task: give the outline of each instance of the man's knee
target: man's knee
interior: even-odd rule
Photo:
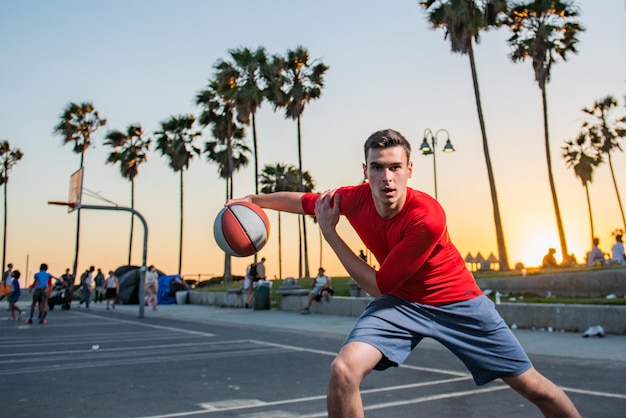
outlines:
[[[535,404],[548,403],[555,401],[558,397],[560,390],[555,384],[535,370],[536,369],[532,368],[516,377],[502,379],[521,395]]]
[[[363,379],[364,375],[348,365],[340,355],[331,363],[330,370],[330,377],[329,377],[331,384],[336,387],[358,387]]]

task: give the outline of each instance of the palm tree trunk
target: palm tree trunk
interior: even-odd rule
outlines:
[[[257,142],[256,125],[256,121],[255,112],[252,112],[251,119],[253,138],[254,165],[255,175],[255,194],[259,193],[259,184],[258,177],[259,179],[258,162],[258,147]]]
[[[298,276],[300,278],[304,277],[303,274],[303,239],[302,224],[301,226],[303,216],[298,216],[298,237],[299,249],[298,247],[299,255]]]
[[[319,234],[319,267],[322,267],[323,265],[323,235],[321,232],[321,228],[318,228]]]
[[[228,254],[224,253],[224,268],[223,279],[225,283],[229,283],[232,281],[231,264],[231,258]],[[225,201],[229,200],[230,192],[230,179],[226,177],[225,182],[226,185],[225,189],[226,193],[226,197]]]
[[[2,264],[2,270],[6,264],[6,255],[7,233],[7,189],[8,177],[6,167],[4,172],[7,179],[4,184],[4,212],[3,235],[3,243]]]
[[[282,238],[281,217],[281,213],[282,212],[278,211],[278,251],[279,273],[279,279],[283,279],[282,272]]]
[[[183,207],[184,187],[183,175],[184,171],[182,168],[180,171],[180,220],[179,243],[179,250],[178,271],[178,275],[181,276],[182,264],[183,240]]]
[[[473,49],[470,45],[469,53],[470,63],[476,103],[481,132],[482,136],[483,148],[487,169],[492,201],[494,219],[499,257],[500,271],[506,271],[510,270],[502,225],[494,175],[489,152],[484,119],[480,97],[478,82],[474,57]]]
[[[134,214],[131,213],[130,232],[129,243],[128,262],[128,266],[130,266],[131,265],[132,253],[133,237],[134,225]],[[134,209],[134,179],[131,179],[131,209],[135,210]]]
[[[617,199],[624,228],[624,231],[626,231],[626,220],[622,203],[620,196],[612,163],[612,160],[610,152],[608,154],[607,152],[610,170],[614,186]]]
[[[569,256],[566,240],[559,207],[552,169],[550,148],[549,143],[548,120],[548,113],[546,93],[546,89],[545,85],[540,85],[542,96],[542,100],[544,119],[544,130],[545,148],[548,172],[550,188],[554,206],[560,243],[562,252],[562,256],[564,260]]]
[[[302,239],[304,263],[304,277],[310,277],[308,258],[307,233],[306,226],[306,222],[305,215],[301,215],[302,221]],[[302,159],[301,132],[301,121],[298,115],[297,122],[298,144],[299,177],[300,187],[300,191],[304,192],[303,176]]]
[[[589,185],[585,184],[585,189],[588,208],[590,225],[591,239],[592,247],[593,245],[593,239],[595,235],[593,220],[592,213],[591,204],[588,186]]]

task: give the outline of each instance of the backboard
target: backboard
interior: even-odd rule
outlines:
[[[69,213],[80,207],[81,203],[83,187],[83,181],[84,167],[82,167],[72,174],[70,178],[70,183],[68,201],[68,213]]]

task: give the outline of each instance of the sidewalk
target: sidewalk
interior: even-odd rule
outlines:
[[[222,308],[210,305],[175,304],[171,305],[159,305],[157,312],[148,307],[144,308],[144,318],[165,318],[185,321],[237,325],[253,325],[259,327],[270,327],[335,335],[343,337],[349,333],[357,318],[316,314],[307,315],[277,310],[258,310],[235,308]],[[595,360],[626,361],[626,336],[617,335],[583,338],[581,333],[566,333],[516,329],[514,333],[529,355],[545,355]],[[115,311],[139,318],[139,305],[117,305]],[[106,303],[95,304],[91,303],[91,311],[106,312]],[[437,342],[426,338],[421,344],[440,346]],[[8,304],[2,302],[2,311],[5,311]],[[75,311],[85,311],[84,307]]]

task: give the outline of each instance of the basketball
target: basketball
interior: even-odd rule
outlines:
[[[238,202],[224,207],[218,214],[214,223],[214,237],[219,247],[228,255],[238,257],[244,257],[252,255],[261,250],[268,241],[270,230],[270,225],[268,217],[260,206],[247,202]]]

